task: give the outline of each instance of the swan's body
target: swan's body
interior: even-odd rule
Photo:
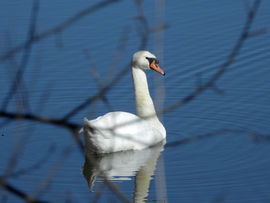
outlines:
[[[84,137],[86,149],[93,153],[108,153],[127,150],[140,150],[154,145],[163,140],[166,136],[166,131],[156,115],[155,109],[148,88],[147,78],[144,70],[148,69],[152,69],[165,75],[158,65],[158,61],[155,56],[147,51],[140,51],[135,53],[132,60],[132,73],[134,88],[135,99],[137,114],[139,116],[124,112],[110,112],[103,116],[91,121],[84,119],[84,125],[82,130],[84,133]]]

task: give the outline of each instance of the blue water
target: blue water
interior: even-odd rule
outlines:
[[[249,38],[245,43],[235,61],[215,84],[224,94],[219,94],[212,88],[205,91],[190,102],[164,115],[162,119],[167,132],[167,145],[144,152],[150,156],[123,154],[98,159],[102,167],[109,166],[113,167],[106,172],[122,165],[115,160],[122,159],[125,165],[115,172],[126,168],[122,177],[118,174],[112,180],[129,200],[133,201],[138,191],[135,186],[141,178],[146,179],[150,177],[146,198],[150,200],[166,200],[170,202],[270,202],[269,192],[270,178],[269,172],[270,162],[269,156],[270,86],[270,40],[269,31],[261,35]],[[119,1],[82,18],[58,34],[52,35],[33,45],[28,63],[23,76],[23,87],[28,105],[24,112],[60,119],[75,107],[100,90],[89,70],[95,68],[104,86],[129,64],[132,56],[140,48],[140,39],[135,18],[139,15],[133,1]],[[237,41],[246,19],[246,9],[242,1],[167,1],[164,9],[165,23],[168,27],[164,31],[162,68],[166,73],[165,77],[149,71],[147,75],[151,93],[157,104],[164,98],[160,95],[155,97],[155,93],[165,89],[164,108],[184,98],[197,88],[198,79],[206,83],[224,62]],[[104,182],[97,176],[91,188],[88,181],[94,166],[85,165],[85,157],[74,143],[74,139],[68,130],[47,124],[28,121],[11,121],[1,118],[0,156],[0,176],[9,172],[13,174],[7,182],[18,189],[40,200],[58,202],[69,200],[76,202],[92,201]],[[14,2],[0,1],[0,54],[25,41],[27,36],[32,2]],[[68,1],[40,1],[37,23],[37,32],[41,33],[61,23],[81,10],[100,1]],[[129,72],[105,95],[114,111],[119,110],[135,113],[135,108],[131,75]],[[12,82],[16,68],[15,63],[20,64],[22,52],[0,64],[0,103],[1,107]],[[90,120],[111,110],[100,100],[92,106],[85,108],[68,120],[81,125],[86,115]],[[255,30],[270,27],[269,1],[263,0],[250,30]],[[108,71],[112,65],[121,36],[126,29],[130,30],[123,54],[116,70],[108,75]],[[144,1],[143,8],[150,28],[154,28],[155,1]],[[106,185],[102,190],[100,202],[121,201]],[[5,110],[12,113],[20,110],[21,94],[17,92]],[[1,188],[1,202],[17,202],[23,200]],[[7,167],[14,151],[19,151],[18,159],[13,169]],[[155,44],[154,35],[150,34],[146,49],[153,52]],[[169,145],[176,141],[194,137],[198,138],[175,146]],[[222,130],[226,131],[206,137],[204,135]],[[48,180],[46,187],[42,188],[42,180]],[[156,80],[160,83],[155,90]],[[141,176],[147,170],[146,176]]]

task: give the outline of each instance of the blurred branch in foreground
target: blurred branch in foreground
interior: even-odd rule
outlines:
[[[0,117],[6,118],[8,120],[26,120],[35,121],[43,123],[47,123],[61,127],[63,127],[71,131],[77,143],[80,147],[81,151],[84,155],[84,147],[79,137],[78,131],[81,126],[78,124],[71,123],[66,121],[66,118],[62,119],[55,119],[49,118],[31,113],[7,112],[5,108],[8,105],[4,105],[4,109],[0,110]],[[66,27],[80,18],[87,14],[112,2],[117,2],[115,1],[105,1],[98,4],[77,14],[55,28],[51,29],[50,30],[39,35],[33,36],[34,34],[29,38],[33,41],[28,41],[24,44],[17,47],[8,52],[1,58],[0,62],[12,56],[21,50],[25,47],[32,45],[32,43],[36,42],[52,34],[62,31]],[[36,190],[35,194],[38,195],[44,192],[48,185],[59,170],[64,162],[60,160],[59,164],[58,161],[55,166],[49,172],[47,177],[49,177],[48,180],[43,180],[39,185]],[[21,192],[17,189],[12,187],[6,187],[7,179],[9,177],[1,177],[1,183],[2,187],[16,195],[24,198],[29,202],[39,202],[25,193]],[[106,176],[104,176],[104,180],[107,186],[124,202],[129,202],[129,201],[117,186],[107,180]],[[119,61],[125,46],[125,41],[127,40],[127,36],[123,35],[123,42],[119,44],[118,53],[115,55],[115,59],[111,67],[114,69],[119,65]],[[129,64],[125,69],[110,82],[106,87],[101,89],[101,92],[105,93],[104,89],[107,90],[112,88],[130,69]],[[147,43],[147,42],[144,38],[140,44],[139,49],[144,49]],[[95,97],[94,96],[94,100],[102,99],[104,94],[100,94]],[[66,160],[67,157],[70,153],[63,152],[65,155],[63,160]],[[15,86],[17,87],[21,84],[16,81]],[[23,74],[19,74],[21,79],[23,76]],[[31,22],[35,22],[35,20],[31,19]],[[79,112],[76,109],[74,112],[75,113]],[[14,156],[19,156],[15,152]],[[24,67],[25,69],[27,64],[26,62]],[[9,93],[7,98],[11,97]],[[4,103],[9,103],[10,99],[9,100]],[[63,156],[59,158],[62,160]],[[37,9],[35,10],[37,15]],[[35,27],[34,25],[29,27]],[[71,152],[68,149],[67,152]],[[29,50],[27,53],[30,54]],[[148,34],[150,32],[145,32]],[[36,167],[38,164],[35,164]]]
[[[245,24],[239,38],[234,47],[232,51],[229,55],[228,58],[223,64],[220,68],[212,77],[211,79],[204,84],[201,84],[198,88],[183,99],[183,100],[179,101],[157,113],[159,115],[169,112],[189,102],[205,90],[209,88],[214,88],[214,90],[217,90],[215,83],[224,73],[228,68],[235,60],[239,53],[245,41],[251,36],[255,36],[254,33],[256,33],[256,36],[260,34],[262,34],[266,32],[266,28],[259,29],[258,31],[250,31],[253,22],[260,4],[261,0],[256,0],[253,5],[248,12]]]
[[[108,84],[100,88],[100,91],[95,95],[82,102],[81,104],[71,109],[68,114],[64,115],[62,119],[54,119],[41,116],[34,114],[16,113],[8,112],[3,108],[0,112],[0,117],[12,120],[29,120],[43,123],[47,123],[68,129],[74,137],[82,152],[84,152],[84,147],[78,135],[78,130],[82,125],[69,122],[67,120],[78,112],[86,107],[94,101],[104,98],[105,93],[117,84],[124,75],[130,71],[130,64],[127,64],[112,80],[111,77]],[[245,25],[240,36],[228,58],[216,73],[212,77],[207,83],[199,83],[198,88],[182,100],[177,102],[161,111],[158,112],[159,115],[169,112],[193,100],[197,96],[205,90],[209,88],[213,88],[217,90],[215,83],[224,73],[230,65],[234,62],[240,51],[245,41],[250,37],[256,36],[260,34],[265,33],[266,29],[262,29],[252,32],[250,29],[260,3],[260,0],[256,0],[251,8],[249,9]],[[35,30],[29,31],[29,35],[33,35],[24,43],[10,50],[0,57],[0,63],[17,53],[25,49],[26,50],[30,45],[43,39],[50,35],[60,33],[68,26],[85,16],[95,11],[119,0],[107,0],[90,7],[78,13],[56,27],[35,36]],[[135,18],[139,21],[138,32],[141,38],[139,49],[145,49],[148,40],[148,36],[151,30],[159,30],[158,28],[150,30],[142,9],[141,1],[135,1],[138,9],[139,17]],[[9,185],[6,180],[1,177],[0,182],[2,188],[11,192],[29,202],[39,202],[39,201],[15,188]],[[232,131],[227,129],[221,129],[221,130],[203,135],[193,137],[180,140],[175,142],[169,143],[165,146],[174,146],[186,143],[203,138],[208,137]],[[104,181],[110,188],[122,201],[129,202],[128,198],[112,183],[107,180],[105,175]],[[48,174],[49,180],[51,180],[64,162],[60,162],[54,166]],[[48,182],[45,181],[40,183],[40,188],[36,191],[36,195],[41,194],[43,190],[48,186]],[[269,136],[263,136],[256,132],[252,133],[254,138],[257,138],[269,140]],[[119,52],[115,56],[120,58],[123,48],[120,44]],[[112,66],[118,66],[119,62],[117,58],[116,59]],[[25,56],[25,60],[27,65],[27,56]],[[63,152],[69,152],[69,148],[66,149],[68,150]],[[161,28],[165,28],[167,26],[161,26]],[[26,53],[30,54],[30,50]]]
[[[199,140],[216,136],[231,132],[234,133],[246,133],[250,135],[250,139],[252,142],[256,142],[262,140],[270,142],[270,135],[264,135],[256,131],[240,129],[220,129],[213,132],[208,133],[200,135],[193,136],[181,139],[176,141],[170,142],[166,144],[166,147],[174,147],[180,145],[189,143],[195,141]]]
[[[121,0],[106,0],[100,2],[81,11],[77,13],[62,23],[55,27],[46,31],[40,34],[36,34],[35,36],[32,36],[32,39],[25,42],[15,47],[8,51],[0,57],[0,63],[7,59],[11,57],[15,54],[21,51],[26,47],[33,43],[37,42],[51,35],[60,33],[69,26],[87,15],[91,14],[92,13],[113,3],[120,1]]]
[[[39,1],[37,0],[33,2],[32,10],[31,14],[28,34],[27,37],[27,41],[30,42],[25,45],[27,46],[24,46],[24,50],[20,65],[19,66],[16,74],[15,75],[14,80],[2,104],[1,109],[5,109],[7,106],[9,102],[12,98],[17,89],[20,85],[25,68],[26,69],[29,58],[31,52],[32,44],[35,35],[36,29],[36,23],[38,14],[39,6]]]
[[[31,196],[26,194],[20,190],[19,190],[11,185],[2,180],[1,176],[0,178],[0,183],[1,187],[14,194],[20,197],[26,201],[32,203],[45,203],[45,201],[42,201],[35,199]]]
[[[254,32],[250,30],[258,8],[261,1],[260,0],[256,0],[253,5],[250,9],[248,13],[247,18],[242,31],[239,38],[234,47],[232,51],[229,55],[228,58],[214,75],[204,84],[201,81],[197,84],[199,85],[197,89],[192,92],[187,96],[183,99],[168,107],[162,110],[157,112],[157,115],[162,115],[166,113],[170,112],[191,101],[204,91],[209,88],[213,88],[217,93],[222,93],[222,89],[221,91],[216,85],[215,82],[223,75],[230,65],[234,62],[240,51],[242,47],[246,41],[250,36],[254,36],[254,34],[250,35],[250,33],[257,33],[257,35],[262,34],[266,32],[266,28],[258,29],[260,30]],[[127,122],[121,125],[128,125],[134,122],[138,122],[135,120],[131,122]],[[99,94],[104,94],[104,92],[99,92],[96,96],[100,97]],[[94,100],[94,96],[88,101]],[[85,102],[85,106],[86,104],[88,102]],[[151,117],[150,115],[149,118]]]

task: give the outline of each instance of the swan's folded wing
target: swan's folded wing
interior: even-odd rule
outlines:
[[[112,112],[103,116],[91,121],[85,120],[84,131],[86,145],[91,142],[90,147],[99,149],[104,153],[127,150],[134,149],[142,149],[156,144],[162,140],[162,136],[160,132],[156,129],[151,126],[148,122],[136,116],[136,115],[124,112]]]

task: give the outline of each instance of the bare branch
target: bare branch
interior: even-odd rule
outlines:
[[[267,32],[267,28],[262,28],[260,29],[259,29],[255,31],[249,32],[249,33],[248,37],[255,37],[255,36],[263,34]]]
[[[17,46],[4,54],[0,57],[0,63],[11,57],[15,54],[19,52],[30,45],[31,44],[40,41],[45,38],[53,34],[57,34],[63,31],[63,30],[82,18],[112,3],[114,3],[119,1],[121,0],[105,0],[101,2],[100,2],[81,11],[77,13],[73,16],[57,26],[53,28],[43,32],[43,33],[32,36],[32,39],[25,42],[24,43]]]
[[[254,142],[261,140],[269,141],[270,143],[270,136],[268,135],[264,135],[256,131],[251,130],[247,129],[221,129],[208,133],[200,135],[193,136],[185,138],[175,141],[167,143],[166,142],[166,147],[173,147],[184,144],[203,139],[209,138],[215,136],[222,135],[229,132],[236,133],[246,133],[250,135],[250,140]]]
[[[172,147],[177,146],[183,144],[184,144],[197,140],[199,140],[211,137],[218,135],[219,135],[229,132],[244,132],[242,131],[227,129],[221,129],[210,133],[208,133],[201,135],[194,136],[185,138],[175,141],[168,143],[166,143],[166,147]]]
[[[212,86],[211,86],[214,91],[219,94],[224,94],[225,92],[225,91],[221,89],[220,89],[214,82]]]
[[[6,112],[4,111],[0,111],[0,117],[4,117],[10,119],[20,119],[36,121],[47,123],[48,123],[59,126],[64,127],[71,129],[78,129],[82,126],[81,125],[67,122],[63,120],[58,119],[54,119],[45,117],[38,116],[31,114],[13,113]]]
[[[42,201],[35,199],[31,196],[25,193],[9,184],[2,180],[2,178],[0,178],[0,183],[1,187],[12,193],[17,196],[20,197],[26,201],[30,203],[43,203],[46,201]]]
[[[29,33],[27,36],[27,41],[31,42],[25,46],[24,47],[24,51],[22,59],[17,72],[15,75],[14,81],[13,82],[4,100],[1,108],[4,109],[6,108],[9,102],[12,98],[17,89],[20,85],[25,68],[26,69],[28,62],[32,46],[32,42],[34,38],[36,30],[36,24],[39,7],[39,1],[37,0],[35,1],[33,1],[32,11],[30,21],[29,29]]]
[[[134,19],[136,19],[138,23],[137,26],[137,30],[141,39],[142,44],[143,48],[147,44],[149,35],[149,26],[147,20],[145,16],[143,7],[142,2],[142,0],[134,0],[138,13],[138,17],[137,15]],[[139,49],[142,50],[144,49]]]
[[[29,167],[25,168],[11,174],[12,177],[17,177],[21,175],[24,175],[33,171],[34,170],[39,169],[42,165],[46,164],[46,163],[53,154],[54,150],[55,152],[56,147],[55,145],[51,145],[47,151],[47,153],[37,162],[33,165]]]
[[[111,80],[114,75],[116,71],[119,66],[120,63],[129,38],[130,31],[131,31],[130,27],[127,27],[127,26],[123,28],[117,48],[116,52],[111,65],[109,69],[106,74],[105,79],[105,83],[107,83]]]
[[[75,144],[73,143],[71,143],[64,149],[61,155],[49,172],[48,172],[46,176],[44,176],[42,180],[38,186],[37,185],[34,192],[34,196],[37,197],[41,195],[46,189],[48,187],[52,180],[56,175],[62,167],[71,153],[75,146]]]
[[[229,55],[228,58],[220,68],[212,77],[208,82],[203,85],[199,87],[183,99],[168,107],[163,110],[158,112],[157,114],[160,115],[171,111],[194,99],[194,98],[208,88],[213,86],[215,83],[223,74],[227,69],[235,60],[240,51],[241,48],[246,40],[248,39],[250,31],[251,26],[258,8],[261,1],[259,0],[255,0],[253,6],[249,11],[245,24],[238,40],[232,51]]]
[[[118,83],[122,78],[125,75],[130,71],[130,63],[128,63],[122,71],[111,81],[101,90],[95,95],[89,98],[79,105],[73,109],[67,114],[63,117],[63,120],[66,120],[78,113],[80,111],[85,108],[94,101],[99,99],[103,97],[103,95]],[[142,35],[141,40],[139,50],[144,50],[146,46],[148,38],[148,37],[144,36],[144,38]],[[147,36],[149,35],[149,32],[147,32]],[[147,27],[149,26],[144,26]],[[138,2],[140,2],[139,0]],[[145,21],[144,19],[143,21]]]

